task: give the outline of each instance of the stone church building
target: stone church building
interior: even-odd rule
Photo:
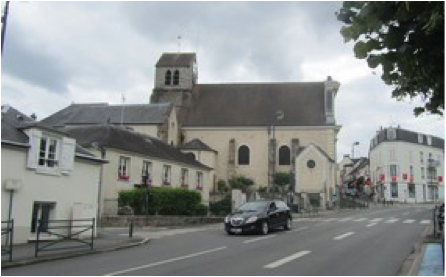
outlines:
[[[156,63],[155,84],[151,98],[151,104],[172,103],[178,116],[178,137],[174,145],[187,145],[191,142],[206,149],[206,160],[199,161],[214,169],[214,186],[219,179],[227,180],[236,175],[243,175],[253,179],[257,186],[272,186],[274,173],[279,172],[292,173],[294,191],[304,205],[311,202],[322,206],[335,195],[336,165],[336,147],[337,135],[341,127],[335,123],[335,100],[340,84],[329,77],[324,82],[248,83],[199,84],[196,53],[164,53]]]
[[[150,104],[124,105],[109,105],[105,103],[73,104],[42,121],[53,126],[79,126],[103,124],[125,125],[135,131],[156,137],[190,155],[194,155],[195,159],[202,164],[213,169],[210,173],[208,183],[210,190],[215,189],[218,180],[228,180],[233,176],[243,175],[253,179],[257,187],[272,187],[274,173],[283,172],[292,174],[291,186],[296,200],[302,205],[312,204],[324,207],[326,202],[332,200],[337,193],[335,189],[336,177],[336,148],[337,134],[342,126],[336,125],[335,114],[335,100],[340,84],[329,77],[322,82],[235,83],[199,84],[196,53],[164,53],[156,64],[155,78]]]

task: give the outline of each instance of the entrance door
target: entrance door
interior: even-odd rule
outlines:
[[[35,233],[37,229],[38,221],[38,220],[42,220],[42,224],[40,227],[40,232],[46,232],[48,229],[48,221],[50,218],[51,211],[54,209],[55,203],[53,202],[34,202],[32,214],[31,229],[31,233]]]

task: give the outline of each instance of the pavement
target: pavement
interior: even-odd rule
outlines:
[[[106,252],[101,255],[86,256],[17,268],[2,270],[2,276],[21,276],[25,275],[44,276],[205,276],[328,276],[396,276],[401,274],[402,264],[414,250],[414,246],[432,223],[430,206],[402,206],[385,209],[360,210],[328,213],[319,218],[296,218],[293,230],[289,232],[281,231],[274,232],[268,236],[227,236],[222,227],[217,225],[200,228],[191,228],[172,230],[137,230],[135,235],[143,237],[147,235],[151,240],[151,244],[116,252]],[[109,230],[113,236],[125,236],[127,232],[123,229]]]
[[[139,236],[134,236],[131,238],[128,236],[123,236],[110,231],[105,228],[99,228],[97,237],[94,239],[93,250],[88,246],[83,247],[76,250],[67,248],[64,250],[59,250],[48,252],[39,252],[38,257],[35,256],[35,243],[31,242],[30,243],[14,245],[13,250],[12,261],[8,262],[8,255],[2,256],[1,268],[3,269],[34,264],[59,260],[100,253],[130,248],[146,244],[151,240],[147,238]],[[80,244],[72,245],[70,246],[81,246]],[[53,247],[60,247],[60,245],[56,245]]]

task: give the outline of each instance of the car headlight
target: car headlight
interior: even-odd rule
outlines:
[[[253,216],[253,217],[248,218],[246,222],[247,223],[251,223],[255,222],[258,218],[257,216]]]
[[[229,216],[226,216],[225,219],[225,223],[229,223]]]

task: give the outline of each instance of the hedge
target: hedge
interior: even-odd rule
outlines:
[[[201,196],[200,192],[195,191],[182,188],[153,188],[150,190],[151,194],[151,198],[149,202],[149,214],[154,215],[154,214],[165,215],[207,215],[208,211],[208,207],[202,204],[201,203]],[[136,188],[129,190],[124,190],[119,192],[118,201],[120,207],[129,206],[132,208],[135,215],[142,215],[146,214],[146,197],[147,189]]]
[[[225,216],[231,213],[231,196],[229,195],[223,199],[219,201],[212,203],[210,203],[209,209],[212,214],[216,216]]]

